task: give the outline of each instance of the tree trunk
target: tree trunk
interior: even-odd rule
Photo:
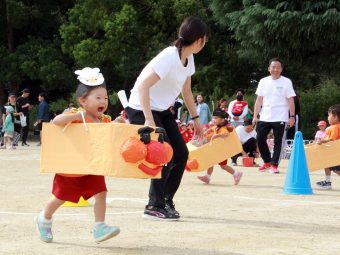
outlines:
[[[0,105],[3,105],[5,101],[4,88],[3,84],[4,83],[0,82]]]
[[[9,0],[5,0],[4,3],[5,7],[6,17],[7,27],[6,25],[7,31],[7,35],[8,49],[10,53],[13,53],[15,49],[14,41],[14,37],[13,30],[11,22],[11,15],[9,11]]]

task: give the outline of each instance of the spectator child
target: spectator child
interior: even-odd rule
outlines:
[[[106,197],[107,190],[104,176],[91,175],[84,175],[77,177],[71,177],[63,174],[56,174],[54,178],[52,191],[53,196],[42,211],[35,218],[35,222],[38,233],[42,241],[47,242],[52,242],[53,238],[52,231],[52,217],[58,208],[66,201],[77,203],[82,196],[86,200],[93,196],[95,199],[94,211],[95,219],[93,234],[95,242],[102,242],[117,235],[120,231],[118,227],[105,225]],[[71,122],[82,122],[82,121],[99,123],[100,122],[111,122],[110,116],[104,115],[108,105],[108,97],[106,88],[104,82],[104,78],[98,68],[87,68],[75,72],[78,76],[79,83],[76,93],[79,102],[80,108],[68,113],[64,113],[59,115],[54,118],[53,123],[57,125],[63,126]]]
[[[316,133],[315,136],[315,142],[318,143],[322,141],[322,140],[326,135],[326,129],[327,125],[326,121],[322,121],[324,120],[320,121],[319,120],[317,127],[318,125],[319,129]]]
[[[191,140],[193,136],[193,131],[192,133],[191,129],[189,129],[185,123],[182,123],[181,126],[181,131],[180,129],[183,138],[185,142],[186,143],[187,143]]]
[[[9,143],[10,144],[12,149],[13,149],[17,148],[12,144],[11,139],[13,138],[14,132],[14,114],[13,116],[14,110],[12,106],[7,106],[6,109],[6,116],[5,120],[3,124],[4,136],[4,145],[0,148],[2,149],[6,149],[6,145]]]
[[[338,104],[330,107],[328,111],[328,121],[330,125],[331,126],[326,129],[326,136],[322,138],[321,139],[321,140],[317,142],[319,144],[340,139],[340,104]],[[340,175],[340,165],[336,166],[334,166],[327,168],[325,168],[325,179],[322,181],[316,183],[317,187],[321,189],[330,189],[332,188],[331,181],[331,173],[332,171],[339,175]],[[336,153],[334,153],[334,157],[337,157]]]
[[[208,141],[210,141],[210,139],[213,139],[221,137],[226,137],[230,134],[226,126],[226,116],[227,116],[225,111],[220,109],[216,109],[213,113],[213,117],[212,119],[214,126],[205,132],[205,135]],[[220,167],[224,170],[233,175],[234,179],[234,185],[238,185],[239,182],[242,176],[242,172],[236,171],[231,167],[227,165],[227,160],[224,161],[219,163]],[[196,177],[198,178],[198,179],[207,184],[209,184],[211,179],[211,176],[213,172],[213,166],[211,166],[207,171],[206,175]]]

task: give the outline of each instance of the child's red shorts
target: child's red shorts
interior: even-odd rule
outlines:
[[[227,165],[228,160],[225,160],[219,163],[220,166]]]
[[[64,201],[68,201],[76,203],[78,202],[81,196],[86,200],[99,193],[107,190],[104,177],[105,176],[87,175],[79,177],[67,177],[56,174],[53,183],[52,194],[57,198]]]

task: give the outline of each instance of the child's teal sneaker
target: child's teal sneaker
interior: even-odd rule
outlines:
[[[94,240],[97,242],[101,242],[109,239],[119,234],[120,233],[120,229],[117,227],[113,226],[109,226],[104,223],[102,223],[100,224],[94,228],[93,234],[94,236]]]
[[[52,221],[47,221],[44,219],[42,219],[42,215],[39,214],[39,215],[34,218],[35,223],[36,227],[37,230],[41,240],[48,243],[52,242],[53,238],[52,231],[51,232],[52,225]]]

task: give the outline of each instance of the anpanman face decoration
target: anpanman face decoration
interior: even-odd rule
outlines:
[[[150,134],[153,130],[152,128],[146,127],[139,130],[139,132],[141,139],[134,137],[130,137],[121,147],[120,153],[126,162],[138,164],[138,168],[145,173],[152,176],[156,176],[162,169],[164,164],[167,164],[171,159],[173,155],[173,149],[168,143],[163,141],[163,136],[165,132],[161,129],[156,129],[156,133],[160,133],[159,141],[151,140]]]
[[[188,160],[185,168],[186,168],[187,171],[189,171],[193,170],[198,169],[199,165],[197,160],[195,159],[190,159],[192,160]]]

